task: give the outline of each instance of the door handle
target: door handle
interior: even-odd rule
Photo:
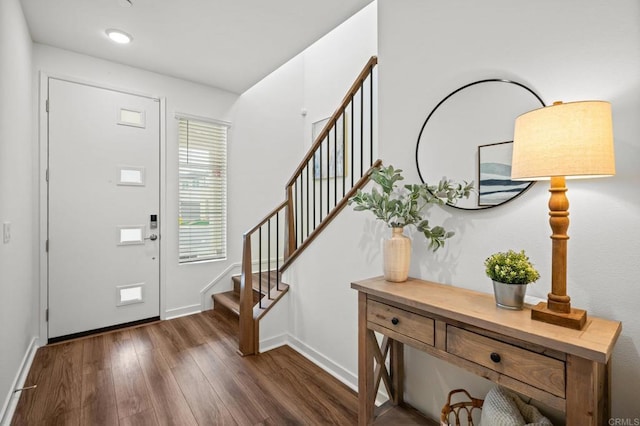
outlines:
[[[148,237],[145,237],[145,240],[149,240],[154,241],[158,239],[158,236],[156,234],[152,234]]]

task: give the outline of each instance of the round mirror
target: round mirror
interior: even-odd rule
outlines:
[[[454,207],[464,209],[484,209],[503,204],[517,197],[529,188],[534,182],[510,181],[513,131],[516,117],[526,112],[545,106],[541,98],[529,88],[517,82],[499,79],[489,79],[474,82],[457,89],[439,102],[427,117],[419,134],[416,150],[416,160],[419,176],[423,183],[436,184],[444,177],[457,181],[474,181],[476,191],[467,199],[461,199]]]

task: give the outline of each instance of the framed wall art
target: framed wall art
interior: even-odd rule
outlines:
[[[532,183],[528,181],[513,181],[510,179],[511,173],[511,163],[513,147],[513,141],[503,142],[478,146],[478,206],[489,206],[498,205],[504,203],[523,191]]]

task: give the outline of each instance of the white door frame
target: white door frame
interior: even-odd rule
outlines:
[[[160,252],[160,271],[159,314],[161,319],[166,319],[166,274],[167,232],[166,179],[166,98],[154,96],[136,91],[88,81],[73,77],[40,71],[38,101],[37,107],[38,123],[39,158],[38,167],[39,205],[39,228],[38,249],[40,290],[39,305],[39,339],[38,346],[45,346],[48,341],[48,331],[46,313],[48,306],[48,258],[46,250],[46,244],[48,233],[48,187],[47,183],[48,149],[48,118],[46,108],[49,78],[54,78],[80,84],[146,97],[152,99],[158,99],[160,103],[160,208],[159,214]]]

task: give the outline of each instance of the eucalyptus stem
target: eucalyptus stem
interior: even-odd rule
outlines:
[[[401,169],[395,169],[391,166],[375,168],[371,174],[371,180],[380,186],[372,188],[370,192],[359,191],[349,200],[348,205],[355,204],[354,211],[362,211],[369,210],[380,220],[384,222],[390,227],[402,227],[414,225],[418,231],[422,232],[429,242],[429,247],[434,251],[445,245],[445,240],[454,236],[454,231],[447,231],[441,226],[430,226],[424,212],[427,206],[431,204],[443,205],[448,204],[453,205],[461,198],[467,198],[474,189],[474,182],[461,184],[444,178],[436,185],[422,184],[407,184],[400,188],[397,183],[404,180]]]

